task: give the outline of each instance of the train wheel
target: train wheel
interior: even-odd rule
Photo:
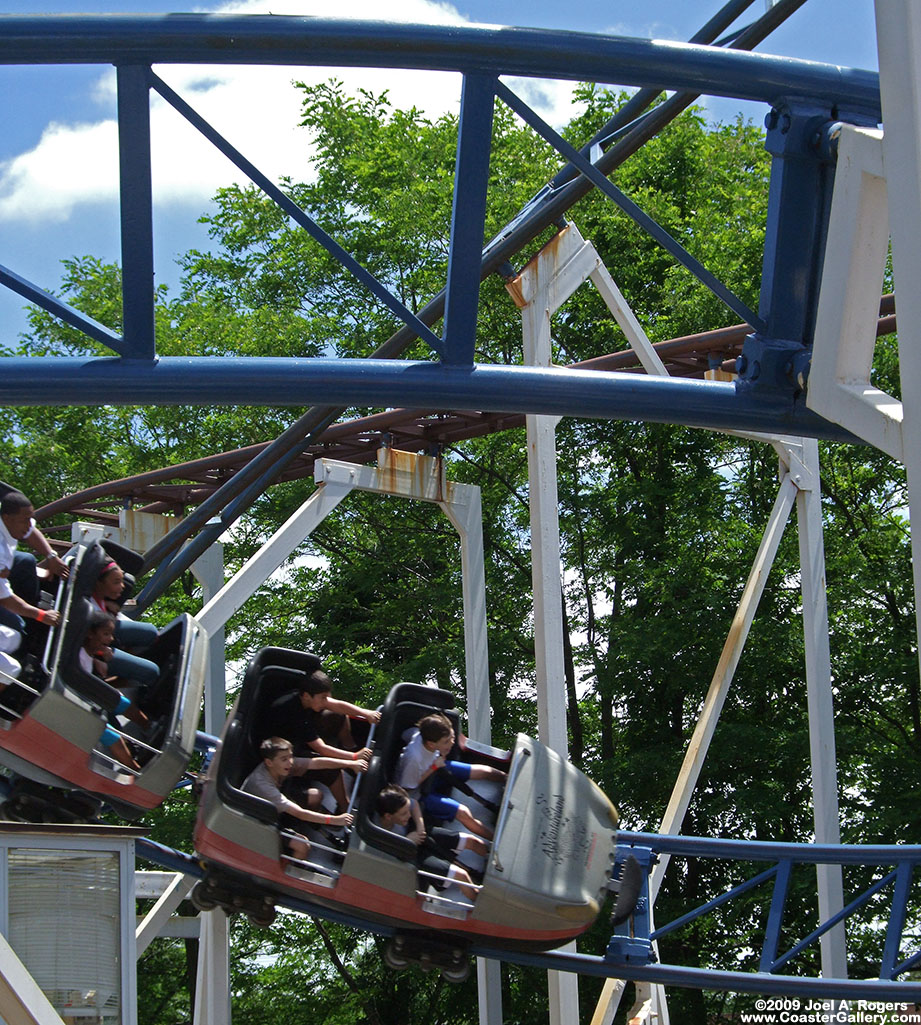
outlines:
[[[190,894],[190,899],[193,905],[200,911],[210,911],[220,906],[211,887],[206,881],[202,880],[195,884]]]
[[[446,981],[452,983],[461,983],[467,980],[470,975],[470,965],[465,960],[462,964],[455,967],[445,968],[441,969],[441,977]]]
[[[402,954],[393,941],[389,941],[384,948],[383,959],[385,964],[390,968],[396,970],[401,970],[407,968],[411,962],[411,959]]]
[[[247,918],[254,926],[266,928],[272,925],[277,916],[277,912],[273,904],[267,902],[263,907],[247,911]]]

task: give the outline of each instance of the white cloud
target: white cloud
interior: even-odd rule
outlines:
[[[298,126],[302,93],[291,86],[294,81],[317,83],[337,76],[351,91],[361,87],[376,93],[387,91],[395,107],[415,106],[431,117],[459,109],[460,75],[446,73],[301,67],[163,66],[154,70],[187,102],[273,181],[284,174],[302,180],[309,174],[310,136]],[[103,202],[114,203],[118,192],[117,131],[112,115],[91,123],[48,124],[35,148],[0,163],[0,221],[33,225],[66,221],[80,208]],[[155,202],[161,210],[164,205],[186,204],[203,208],[219,186],[247,179],[169,105],[154,95],[151,106],[152,173]],[[556,126],[567,120],[572,84],[516,81],[509,84]],[[329,15],[327,0],[245,0],[207,8],[218,13]],[[428,0],[402,0],[388,7],[391,21],[437,24],[468,24],[452,5]],[[339,0],[336,17],[381,21],[379,0]],[[111,70],[97,79],[91,98],[108,112],[114,109],[115,73]]]
[[[67,218],[77,202],[98,202],[113,195],[113,184],[117,178],[118,154],[117,133],[114,121],[102,121],[94,124],[63,125],[54,122],[48,125],[35,149],[0,163],[0,219],[33,221],[46,220],[59,221]]]

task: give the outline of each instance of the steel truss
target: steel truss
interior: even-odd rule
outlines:
[[[169,18],[116,16],[74,19],[3,17],[0,21],[0,63],[114,63],[117,67],[121,186],[124,331],[121,336],[2,267],[0,282],[51,311],[123,359],[6,358],[0,381],[0,403],[30,405],[66,401],[78,393],[86,404],[173,402],[302,404],[330,397],[345,404],[492,409],[501,397],[510,411],[559,415],[576,408],[588,416],[653,418],[657,402],[611,381],[583,381],[576,371],[478,366],[472,375],[492,118],[497,96],[558,149],[587,184],[600,188],[761,335],[738,403],[735,388],[709,389],[705,397],[686,381],[667,402],[677,422],[723,428],[729,419],[750,429],[768,429],[793,416],[781,429],[810,435],[823,433],[822,421],[797,405],[797,376],[808,362],[808,337],[790,332],[803,310],[789,311],[791,292],[783,295],[784,313],[765,302],[758,313],[751,311],[607,179],[603,158],[597,167],[558,136],[498,77],[524,75],[703,92],[764,101],[778,109],[777,174],[791,155],[798,168],[779,191],[783,208],[773,209],[763,293],[777,303],[785,280],[801,275],[806,258],[815,288],[826,215],[814,185],[830,178],[835,116],[873,127],[880,117],[877,75],[780,58],[756,57],[738,50],[530,30],[385,25],[273,16],[174,15]],[[365,65],[455,71],[463,75],[452,228],[441,338],[432,333],[426,312],[412,313],[285,194],[152,71],[150,65],[177,63]],[[441,359],[438,364],[381,365],[382,351],[371,361],[157,358],[153,310],[153,244],[149,106],[151,90],[156,91],[329,252]],[[791,368],[777,381],[771,352],[779,346]],[[786,104],[793,96],[810,98],[809,117]],[[506,404],[516,391],[534,395],[513,409]],[[805,179],[801,168],[808,153],[814,165]],[[788,0],[777,7],[792,10],[798,3]],[[755,421],[744,424],[750,405]],[[603,390],[594,404],[587,396]]]
[[[481,957],[559,971],[694,988],[790,996],[819,1000],[859,1000],[915,1003],[919,994],[919,982],[897,980],[921,963],[917,932],[911,937],[912,951],[905,952],[906,901],[915,869],[921,864],[921,846],[893,845],[808,845],[625,832],[618,835],[625,847],[622,855],[639,854],[648,870],[658,856],[717,859],[728,864],[770,863],[768,867],[745,878],[721,895],[663,925],[650,930],[642,902],[630,924],[614,931],[605,956],[556,951],[525,953],[476,945],[472,951]],[[764,901],[766,922],[757,971],[731,968],[697,968],[650,961],[651,943],[732,902],[750,899],[756,889],[770,885],[771,893]],[[878,978],[861,979],[808,977],[779,973],[790,967],[826,932],[865,909],[876,923],[884,914],[873,900],[891,886],[885,944]],[[794,866],[830,865],[893,868],[854,894],[846,907],[782,953],[778,953],[785,907]],[[200,876],[203,870],[195,858],[143,839],[136,842],[143,857],[174,871]],[[357,917],[297,899],[285,899],[284,907],[383,935],[393,935],[393,927],[377,926]],[[729,965],[737,958],[736,936],[728,937],[732,946],[722,954]]]

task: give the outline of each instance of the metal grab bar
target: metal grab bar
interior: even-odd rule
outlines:
[[[2,696],[6,691],[10,687],[14,685],[26,691],[36,697],[40,696],[40,692],[24,682],[1,671],[0,672],[0,682],[4,682],[7,685],[0,694],[0,708],[5,714],[18,720],[23,719],[23,713],[16,710],[3,703]]]
[[[475,905],[465,902],[451,899],[438,894],[417,890],[416,896],[426,901],[435,901],[450,905],[451,907],[460,908],[467,910],[475,910]]]
[[[50,677],[51,673],[49,666],[51,652],[57,631],[65,628],[66,622],[63,612],[58,626],[49,628],[45,642],[41,663],[41,667]],[[68,590],[68,586],[59,585],[55,591],[53,607],[55,611],[61,612],[61,604],[63,596]],[[75,559],[72,554],[68,559],[65,552],[65,560],[70,574],[73,570]],[[62,581],[67,580],[71,587],[74,583],[69,574],[68,578],[58,578]]]
[[[347,852],[324,844],[306,836],[305,838],[310,847],[327,853],[339,858],[344,858]],[[301,838],[297,834],[284,832],[283,835],[293,839],[297,839]]]
[[[120,761],[107,752],[96,747],[92,748],[92,754],[101,759],[109,762],[114,770],[123,773],[128,774],[136,778],[140,776],[142,770],[136,770]]]
[[[116,727],[109,724],[109,727],[120,737],[128,742],[156,755],[162,754],[162,749],[158,749],[147,744],[143,741],[123,732]]]
[[[289,855],[282,855],[281,860],[296,866],[303,867],[319,874],[325,875],[334,879],[339,877],[339,872],[313,862],[295,858]]]
[[[356,773],[355,782],[350,795],[346,811],[346,814],[351,814],[355,805],[364,773]],[[368,735],[365,747],[372,748],[374,735],[377,727],[377,723],[372,723]],[[379,712],[383,709],[380,705],[377,710]]]

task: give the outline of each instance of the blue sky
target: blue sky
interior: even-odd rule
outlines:
[[[61,259],[86,254],[117,261],[119,252],[114,139],[114,74],[104,67],[0,67],[0,262],[47,289],[57,286]],[[297,96],[289,82],[308,75],[308,70],[233,69],[207,78],[189,69],[171,68],[162,75],[267,173],[302,175],[309,155],[309,139],[294,127],[298,113]],[[719,0],[648,0],[643,4],[625,0],[585,0],[578,4],[533,0],[524,5],[506,0],[460,0],[453,4],[428,0],[393,0],[386,7],[391,20],[450,23],[481,22],[685,40],[720,7]],[[216,188],[234,178],[231,167],[188,132],[171,111],[153,110],[156,268],[158,280],[176,286],[175,255],[208,242],[197,221]],[[810,0],[759,48],[763,52],[873,69],[877,66],[872,0]],[[77,13],[155,13],[182,10],[331,14],[329,5],[319,0],[238,0],[234,4],[111,0],[0,0],[0,14]],[[456,104],[457,82],[450,76],[430,76],[420,89],[419,79],[382,72],[338,73],[340,77],[379,91],[388,87],[397,105],[424,102],[433,115]],[[25,325],[22,299],[0,286],[0,342],[8,344]],[[558,122],[565,120],[570,84],[545,94],[541,113]],[[338,0],[336,16],[380,17],[379,0]],[[738,105],[722,100],[708,103],[714,118],[730,118]],[[760,121],[765,110],[748,104],[743,113]],[[766,0],[754,0],[751,17],[763,11]]]

